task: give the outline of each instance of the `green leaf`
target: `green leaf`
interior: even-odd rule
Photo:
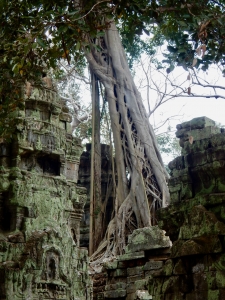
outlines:
[[[44,42],[41,38],[37,37],[36,40],[39,45],[43,48],[46,48],[46,44]]]
[[[105,33],[102,31],[101,31],[97,33],[97,37],[101,37],[105,36]]]
[[[16,75],[19,71],[19,64],[17,63],[13,66],[12,70]]]
[[[78,13],[78,11],[71,11],[73,12],[69,12],[68,15],[74,15]]]
[[[80,50],[81,45],[79,41],[78,41],[76,45],[76,49],[77,51]]]
[[[178,24],[185,27],[186,26],[188,25],[186,23],[182,21],[178,21]]]

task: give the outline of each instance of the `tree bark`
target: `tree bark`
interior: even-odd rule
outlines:
[[[94,195],[94,210],[93,227],[94,229],[93,234],[94,238],[93,245],[93,250],[95,251],[103,238],[102,234],[103,218],[104,216],[102,212],[102,208],[101,185],[101,155],[100,132],[100,104],[99,87],[98,78],[93,74],[93,78],[92,85],[95,85],[95,93],[93,101],[93,105],[95,106],[95,122],[93,130],[94,130],[94,139],[91,144],[94,144],[94,178],[92,178],[93,182],[94,182],[93,186],[94,190],[93,197]]]
[[[151,211],[152,203],[158,203],[158,206],[165,206],[169,201],[169,191],[166,183],[167,177],[157,145],[154,132],[149,122],[146,111],[139,93],[134,83],[120,39],[119,34],[114,23],[111,23],[110,28],[105,31],[105,36],[98,41],[102,51],[98,51],[93,47],[90,52],[86,53],[86,57],[92,71],[104,85],[109,108],[114,141],[117,177],[118,181],[117,185],[116,194],[118,209],[115,213],[115,217],[110,223],[104,245],[107,245],[107,250],[104,255],[123,253],[127,235],[136,227],[151,226]]]

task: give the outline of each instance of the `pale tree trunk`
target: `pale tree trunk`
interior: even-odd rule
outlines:
[[[94,94],[93,104],[91,104],[95,106],[94,112],[95,110],[95,122],[93,130],[94,130],[94,139],[92,142],[92,146],[94,143],[94,179],[93,177],[94,184],[93,186],[94,190],[93,197],[94,195],[93,205],[94,203],[93,234],[94,238],[93,243],[93,250],[95,251],[103,238],[102,234],[103,218],[104,216],[102,210],[101,184],[101,155],[100,132],[100,103],[99,86],[98,79],[94,73],[92,76],[93,80],[92,81],[92,87],[94,84],[95,96]]]
[[[99,79],[103,84],[105,88],[106,98],[108,102],[114,141],[117,178],[116,200],[117,206],[115,210],[115,216],[108,226],[107,234],[102,244],[96,253],[95,259],[106,246],[106,250],[101,258],[108,255],[116,255],[123,252],[126,242],[127,235],[135,228],[150,226],[152,222],[151,217],[151,210],[155,205],[164,206],[169,202],[169,191],[166,183],[167,175],[157,145],[155,136],[152,128],[149,122],[140,94],[137,89],[132,78],[118,32],[114,23],[111,23],[110,28],[105,31],[105,36],[97,41],[103,52],[99,52],[93,47],[90,52],[86,53],[86,57],[92,71]]]

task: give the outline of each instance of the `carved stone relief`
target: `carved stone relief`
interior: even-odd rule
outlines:
[[[88,258],[85,250],[79,248],[80,228],[80,223],[86,198],[86,190],[76,186],[79,158],[82,148],[79,140],[73,137],[64,128],[60,128],[60,115],[64,117],[63,122],[69,127],[67,123],[70,119],[55,91],[50,88],[33,87],[25,97],[26,106],[23,112],[24,120],[15,130],[14,138],[8,145],[0,140],[0,300],[37,300],[44,299],[79,300],[90,299],[91,282],[87,270]]]

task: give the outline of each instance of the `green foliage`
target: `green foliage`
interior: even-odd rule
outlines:
[[[41,78],[46,69],[56,68],[58,61],[63,58],[69,63],[73,61],[82,68],[84,64],[84,53],[94,47],[101,51],[100,47],[94,44],[95,39],[104,36],[104,31],[110,24],[111,20],[115,20],[120,30],[123,44],[127,52],[131,67],[134,60],[144,51],[154,56],[157,46],[161,46],[164,41],[168,41],[168,50],[164,63],[169,65],[167,72],[171,72],[176,65],[181,65],[185,68],[196,66],[206,70],[210,64],[215,63],[225,64],[225,18],[225,1],[199,0],[178,1],[174,0],[163,1],[133,0],[128,1],[122,0],[116,0],[108,1],[84,0],[77,6],[73,1],[65,0],[56,1],[48,0],[15,0],[9,1],[1,0],[0,5],[0,126],[0,135],[5,134],[16,124],[17,120],[8,117],[21,107],[22,100],[21,86],[27,81],[42,84]],[[144,33],[150,36],[146,42],[140,37]]]
[[[165,55],[167,59],[163,62],[171,64],[168,70],[168,74],[171,71],[174,65],[182,66],[186,69],[190,67],[200,68],[203,70],[207,70],[210,64],[215,63],[225,64],[225,29],[223,25],[225,20],[225,1],[196,1],[190,0],[188,1],[160,1],[161,6],[157,7],[158,15],[156,21],[158,28],[157,32],[154,38],[158,36],[162,38],[168,42],[168,51]]]
[[[168,133],[161,134],[157,136],[157,141],[159,148],[161,154],[165,161],[166,156],[170,161],[181,155],[181,148],[179,144],[179,139],[177,139],[174,135],[167,132]],[[167,166],[167,164],[165,164],[166,169],[170,172]]]
[[[126,4],[122,1],[113,1],[118,5],[117,10],[120,15],[120,22],[121,34],[125,45],[125,49],[131,52],[133,57],[137,57],[137,53],[140,53],[147,49],[148,45],[151,45],[153,50],[157,46],[161,46],[163,42],[167,41],[168,45],[168,51],[165,55],[164,63],[169,64],[167,71],[168,73],[172,71],[176,65],[182,66],[186,69],[190,67],[200,68],[206,70],[210,64],[215,63],[225,64],[225,28],[223,25],[225,21],[225,0],[216,1],[204,0],[197,1],[193,0],[181,1],[172,0],[158,1],[132,1]],[[149,42],[145,43],[139,39],[137,44],[137,37],[144,33],[150,35]],[[202,52],[200,48],[203,44],[205,48]]]
[[[87,33],[94,38],[98,33],[99,20],[90,16],[92,20],[91,27],[82,16],[86,14],[89,10],[94,1],[88,1],[88,5],[75,9],[71,1],[48,1],[44,0],[40,1],[36,0],[32,1],[27,0],[21,1],[13,0],[15,1],[2,1],[0,7],[0,18],[1,21],[0,32],[0,135],[8,138],[12,137],[15,125],[20,121],[16,118],[23,101],[23,93],[22,91],[26,81],[39,85],[43,84],[41,78],[48,68],[56,68],[58,60],[63,58],[70,62],[72,57],[78,68],[82,68],[84,64],[83,51],[89,46],[87,41],[82,37]]]

